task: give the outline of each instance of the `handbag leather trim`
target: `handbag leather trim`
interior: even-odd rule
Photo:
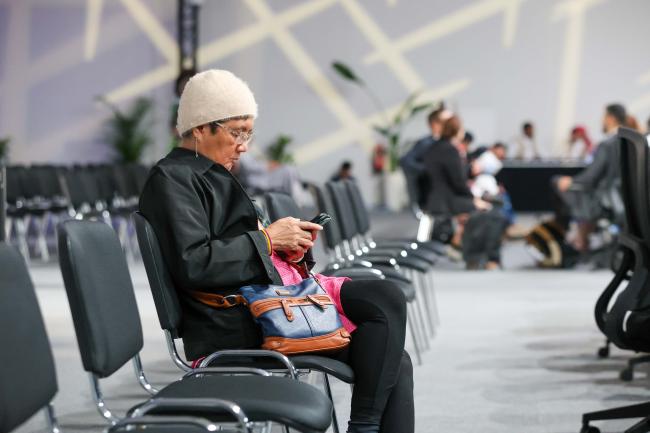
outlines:
[[[272,298],[256,301],[249,305],[249,308],[254,318],[257,318],[267,312],[276,309],[284,309],[286,317],[289,321],[293,321],[293,314],[291,311],[291,307],[303,306],[315,306],[323,310],[329,305],[334,305],[334,303],[328,294],[321,294],[319,295],[310,295],[303,297]]]
[[[204,304],[217,309],[224,309],[233,307],[239,305],[248,305],[247,300],[241,295],[230,295],[226,296],[192,290],[187,292],[192,298]]]
[[[292,338],[276,337],[272,336],[264,338],[263,349],[277,351],[286,355],[292,355],[306,353],[323,352],[338,351],[348,346],[350,342],[350,335],[344,328],[340,328],[333,332],[315,337],[311,337],[296,339]]]

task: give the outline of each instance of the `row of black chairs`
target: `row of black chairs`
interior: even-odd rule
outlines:
[[[350,384],[354,384],[354,374],[347,364],[320,356],[298,356],[287,358],[275,352],[261,351],[220,351],[209,356],[196,366],[180,356],[175,341],[182,336],[182,310],[170,275],[167,270],[154,231],[142,215],[133,213],[134,226],[161,325],[167,338],[168,350],[174,363],[184,374],[182,379],[158,390],[148,382],[139,354],[144,342],[126,259],[115,230],[103,221],[66,221],[58,225],[58,254],[70,305],[84,368],[90,374],[93,398],[100,414],[113,425],[109,431],[118,431],[129,426],[153,423],[177,430],[183,424],[183,431],[205,431],[226,420],[234,420],[240,430],[246,430],[256,422],[276,422],[301,431],[325,431],[332,420],[334,432],[339,432],[333,404],[329,376]],[[369,234],[370,220],[356,183],[329,183],[325,190],[312,186],[321,210],[333,215],[336,220],[325,228],[325,239],[332,261],[323,272],[328,274],[394,280],[408,297],[411,331],[419,360],[421,347],[427,343],[426,332],[433,334],[438,319],[431,283],[431,272],[437,253],[434,245],[410,240],[375,241]],[[20,339],[21,327],[3,336],[3,346],[13,359],[33,358],[33,365],[26,365],[42,372],[42,380],[13,399],[10,410],[15,410],[16,416],[0,418],[0,431],[10,431],[41,407],[45,407],[53,431],[57,431],[53,410],[49,403],[56,392],[53,361],[25,264],[10,246],[0,244],[0,266],[14,271],[1,274],[0,289],[6,298],[2,303],[0,314],[10,324],[20,313],[21,323],[41,336],[34,340]],[[146,402],[135,407],[122,420],[107,407],[100,386],[100,380],[110,376],[129,360],[133,362],[138,382],[152,396]],[[270,193],[264,199],[273,220],[287,215],[300,216],[300,210],[289,196]],[[304,384],[266,376],[272,373],[296,377],[314,372],[322,373],[325,394]],[[232,377],[233,374],[259,375],[264,377]],[[15,300],[24,299],[24,305],[15,309]],[[159,431],[149,425],[147,431]],[[1,405],[10,403],[0,398]],[[100,215],[88,215],[101,220]],[[9,369],[0,374],[11,374]]]
[[[626,128],[620,128],[618,134],[619,139],[618,156],[621,172],[621,194],[625,208],[625,223],[618,239],[618,255],[614,264],[615,275],[597,301],[595,311],[596,323],[607,339],[605,346],[599,349],[598,353],[601,358],[609,357],[609,347],[611,343],[622,349],[637,352],[650,352],[650,153],[648,140],[637,132]],[[584,414],[581,433],[599,433],[599,428],[589,424],[593,421],[632,418],[643,418],[624,432],[629,433],[641,433],[650,432],[650,402]],[[644,355],[630,359],[626,368],[621,371],[620,378],[626,381],[632,380],[634,368],[638,364],[650,361],[650,356]]]
[[[129,224],[128,216],[136,209],[139,195],[148,174],[148,168],[139,164],[96,164],[92,165],[59,166],[55,165],[35,165],[27,166],[13,165],[6,167],[6,191],[7,205],[6,238],[15,242],[26,260],[31,259],[30,246],[32,242],[42,261],[48,261],[56,223],[65,219],[101,218],[114,225],[118,231],[122,245],[129,256],[135,256],[137,252],[131,235],[133,231]]]

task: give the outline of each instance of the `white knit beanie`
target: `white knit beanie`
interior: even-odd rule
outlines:
[[[177,121],[177,129],[180,135],[194,127],[218,120],[241,116],[248,116],[257,117],[258,111],[256,102],[253,94],[246,83],[229,71],[213,69],[196,74],[188,81],[180,98]]]

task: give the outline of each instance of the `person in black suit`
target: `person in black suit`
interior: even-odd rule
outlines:
[[[431,146],[439,140],[444,122],[451,116],[451,113],[442,106],[432,111],[428,116],[427,120],[431,133],[417,141],[413,146],[400,160],[400,165],[404,172],[407,181],[410,185],[410,189],[416,197],[412,198],[417,202],[418,206],[423,207],[428,193],[425,175],[425,169],[424,158]]]
[[[495,269],[500,267],[500,255],[501,239],[506,225],[503,216],[488,203],[481,199],[474,197],[468,185],[466,164],[458,149],[465,134],[459,116],[452,116],[444,124],[440,139],[430,147],[424,159],[424,163],[428,184],[428,193],[425,206],[426,213],[433,215],[449,215],[455,217],[457,225],[451,245],[461,249],[468,268],[478,268],[483,266],[487,269]]]

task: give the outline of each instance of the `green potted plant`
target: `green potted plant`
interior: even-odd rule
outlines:
[[[267,158],[271,161],[280,164],[294,164],[294,158],[292,154],[288,151],[288,147],[291,143],[293,141],[292,137],[283,134],[279,134],[276,138],[266,149]]]
[[[9,144],[11,140],[10,137],[3,137],[5,138],[0,138],[0,164],[3,164],[7,162],[9,153]]]
[[[376,95],[366,84],[350,67],[339,61],[334,61],[332,66],[339,76],[357,85],[363,89],[381,114],[383,119],[382,123],[378,125],[373,125],[373,129],[385,139],[388,152],[388,169],[391,173],[397,170],[402,144],[401,136],[404,127],[414,116],[423,111],[431,109],[434,106],[432,102],[416,103],[419,92],[415,92],[409,95],[392,117],[388,117],[385,109]]]
[[[152,123],[150,114],[153,104],[152,99],[141,97],[136,99],[132,105],[126,110],[121,110],[102,96],[97,99],[105,104],[112,112],[112,117],[107,120],[106,125],[106,133],[105,138],[107,143],[112,147],[116,154],[118,161],[125,163],[135,163],[139,162],[146,147],[152,143],[151,129]]]

